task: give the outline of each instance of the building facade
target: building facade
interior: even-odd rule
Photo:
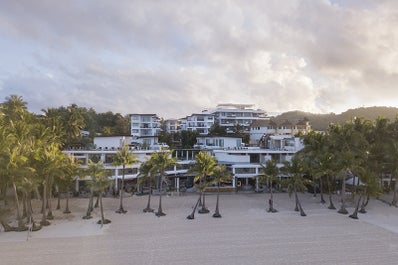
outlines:
[[[192,131],[196,131],[201,135],[206,135],[209,133],[209,129],[213,126],[215,120],[213,114],[200,113],[202,114],[193,114],[181,119],[181,130]]]
[[[132,141],[132,145],[151,146],[157,144],[158,140],[157,136],[161,130],[161,121],[159,117],[155,114],[130,114],[131,130]]]

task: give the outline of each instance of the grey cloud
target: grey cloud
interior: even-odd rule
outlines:
[[[270,111],[281,111],[295,109],[328,112],[355,104],[370,104],[375,97],[382,103],[382,94],[374,95],[376,87],[391,97],[395,96],[397,47],[398,37],[395,29],[397,25],[394,1],[360,2],[356,0],[344,1],[315,1],[305,0],[283,1],[223,1],[122,1],[112,2],[103,0],[79,2],[27,1],[4,1],[0,3],[0,22],[0,34],[10,41],[30,43],[30,50],[24,54],[31,57],[24,61],[28,66],[41,72],[36,74],[0,68],[1,93],[7,95],[17,84],[26,101],[45,106],[49,101],[39,99],[50,98],[52,103],[62,102],[80,104],[104,111],[110,110],[123,113],[140,112],[155,112],[168,117],[181,117],[225,101],[251,103]],[[38,86],[48,86],[50,92],[46,93]],[[40,92],[34,99],[31,94],[32,89]]]

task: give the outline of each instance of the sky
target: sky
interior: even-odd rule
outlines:
[[[44,109],[75,104],[102,112],[110,111],[123,114],[140,113],[154,113],[164,118],[180,118],[214,107],[220,103],[238,103],[251,104],[270,113],[298,110],[316,113],[340,113],[351,108],[374,106],[398,106],[398,1],[394,0],[216,0],[159,0],[117,0],[54,1],[48,0],[2,0],[0,4],[0,103],[11,95],[17,95],[27,102],[29,111],[39,113]]]

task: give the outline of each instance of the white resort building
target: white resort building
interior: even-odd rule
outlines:
[[[178,159],[178,165],[166,171],[170,180],[169,190],[180,191],[181,187],[190,188],[194,185],[192,176],[187,174],[188,170],[194,163],[195,155],[200,151],[210,152],[217,159],[219,164],[225,164],[232,174],[234,180],[226,186],[227,190],[235,191],[248,190],[259,190],[258,177],[262,165],[268,160],[277,161],[280,167],[284,161],[290,161],[296,152],[302,149],[303,145],[297,133],[305,134],[311,129],[308,120],[304,119],[295,121],[271,119],[267,117],[265,111],[252,109],[252,105],[240,104],[223,104],[211,111],[207,110],[200,114],[193,114],[181,120],[171,120],[166,123],[166,129],[175,132],[179,130],[194,130],[200,133],[196,144],[193,149],[183,149],[173,150],[173,155]],[[125,143],[129,144],[131,152],[138,156],[140,162],[124,170],[126,182],[135,182],[139,176],[139,170],[140,164],[150,157],[152,153],[168,147],[159,145],[157,136],[161,130],[160,118],[155,114],[131,114],[131,135],[127,136],[95,137],[94,142],[95,150],[74,150],[64,151],[68,154],[73,155],[82,162],[83,167],[87,166],[88,160],[103,161],[105,168],[109,170],[116,188],[122,175],[122,167],[112,165],[113,158],[120,147]],[[242,138],[226,136],[208,136],[208,129],[216,122],[230,130],[232,126],[238,124],[245,127],[247,133],[250,133],[250,146],[245,146],[242,142]],[[79,180],[76,184],[78,189]]]

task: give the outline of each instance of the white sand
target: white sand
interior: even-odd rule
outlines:
[[[146,197],[129,197],[125,199],[125,207],[129,212],[123,216],[113,212],[117,209],[118,199],[105,198],[106,218],[111,219],[112,223],[101,228],[96,222],[99,218],[98,210],[92,215],[96,218],[89,220],[82,220],[88,199],[73,199],[70,206],[72,213],[65,220],[61,211],[54,211],[55,218],[50,226],[33,233],[27,242],[27,232],[0,232],[0,264],[169,264],[394,264],[398,264],[398,209],[375,200],[370,201],[367,214],[359,214],[359,220],[354,220],[327,209],[325,205],[319,204],[319,196],[315,198],[308,194],[300,196],[307,217],[301,217],[298,213],[293,211],[295,201],[284,194],[275,194],[275,206],[280,212],[272,214],[265,211],[268,194],[226,194],[221,197],[220,210],[223,217],[219,219],[212,218],[211,213],[203,215],[196,213],[195,220],[184,219],[191,211],[197,196],[164,197],[163,211],[168,215],[159,218],[150,213],[143,213],[142,209],[146,206]],[[206,198],[209,209],[213,212],[215,204],[215,195],[211,195]],[[157,207],[158,197],[153,197],[153,208]],[[349,204],[348,211],[353,212],[353,206]]]

